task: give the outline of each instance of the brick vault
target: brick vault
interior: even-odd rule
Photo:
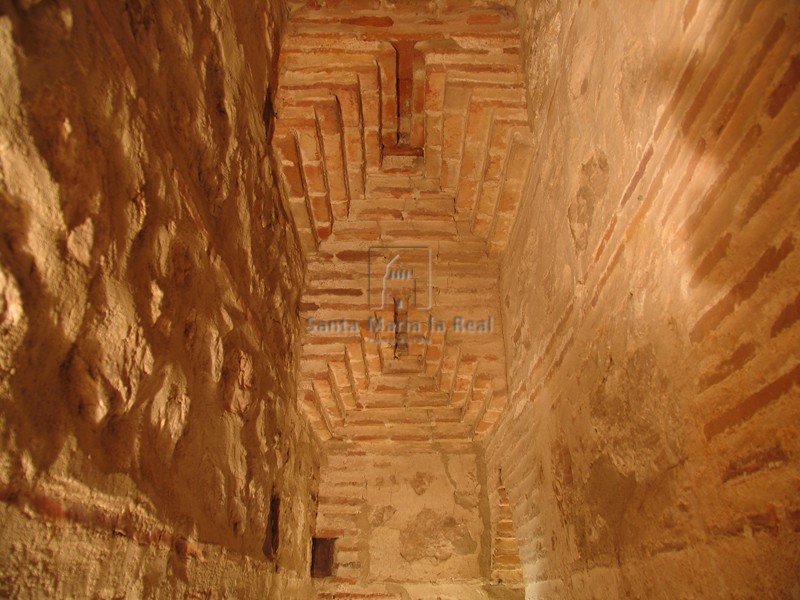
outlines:
[[[454,14],[384,14],[311,10],[297,13],[289,22],[281,52],[274,138],[282,184],[303,243],[308,268],[301,310],[305,323],[299,399],[322,439],[419,441],[445,439],[471,439],[494,424],[506,401],[505,365],[498,294],[499,258],[507,245],[509,228],[527,180],[530,155],[530,136],[520,55],[520,36],[512,13],[501,10],[460,11]],[[387,264],[394,259],[405,261],[410,281],[384,281]]]

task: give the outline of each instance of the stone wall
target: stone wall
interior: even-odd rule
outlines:
[[[508,409],[493,431],[487,454],[490,476],[499,471],[509,494],[529,598],[800,598],[800,437],[798,431],[800,278],[797,115],[800,111],[798,56],[800,13],[794,3],[688,1],[620,4],[572,0],[519,1],[535,152],[532,173],[501,271],[510,401]]]
[[[295,410],[298,304],[304,269],[295,232],[276,191],[268,153],[269,91],[285,8],[280,2],[89,2],[4,2],[0,8],[1,179],[0,184],[0,498],[0,595],[15,597],[309,597],[308,567],[319,451],[306,422]],[[282,498],[279,520],[269,514],[272,496]]]

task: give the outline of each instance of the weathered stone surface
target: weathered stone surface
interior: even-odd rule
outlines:
[[[308,598],[310,586],[308,570],[317,464],[317,446],[294,398],[299,321],[296,313],[304,266],[292,225],[272,180],[263,114],[284,8],[278,1],[258,7],[240,2],[163,3],[131,2],[117,6],[91,1],[84,3],[17,3],[4,6],[0,20],[0,355],[0,496],[3,500],[0,553],[0,595],[7,597],[167,597]],[[276,568],[262,553],[271,494],[285,499]]]
[[[445,561],[455,554],[467,554],[473,552],[477,545],[470,535],[465,523],[458,521],[450,515],[430,509],[423,509],[416,516],[400,533],[400,554],[407,562],[413,562],[428,558],[436,563]]]
[[[417,472],[409,482],[417,495],[421,495],[427,491],[434,477],[429,473]]]

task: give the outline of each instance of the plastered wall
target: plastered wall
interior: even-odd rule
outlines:
[[[309,598],[308,570],[318,449],[294,402],[298,330],[297,304],[304,269],[294,229],[276,192],[268,151],[267,99],[285,7],[278,3],[216,2],[4,2],[0,13],[0,429],[0,596],[33,598],[250,597]],[[266,547],[271,495],[282,499],[278,549]]]
[[[330,578],[318,579],[315,584],[320,598],[411,598],[418,600],[434,598],[467,600],[489,598],[521,598],[519,590],[509,586],[490,584],[489,576],[492,547],[492,513],[485,484],[486,474],[482,451],[478,445],[464,442],[366,443],[327,442],[321,472],[320,493],[315,535],[336,539],[333,571]]]
[[[565,1],[519,1],[535,160],[501,271],[510,402],[486,450],[490,473],[501,471],[511,504],[529,598],[800,598],[800,485],[798,421],[800,362],[798,215],[798,48],[800,12],[788,2],[705,2],[612,3]]]

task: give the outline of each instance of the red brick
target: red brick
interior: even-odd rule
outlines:
[[[475,14],[467,16],[467,25],[495,25],[501,23],[501,17],[499,14],[485,13],[480,14]]]
[[[728,464],[723,473],[721,481],[725,482],[745,476],[753,474],[768,468],[772,468],[777,465],[785,465],[789,460],[789,458],[779,443],[768,448],[750,453]]]
[[[792,56],[789,64],[781,80],[769,96],[767,107],[768,114],[773,118],[777,117],[788,100],[794,93],[800,80],[800,55]]]
[[[759,260],[735,286],[719,301],[702,315],[691,331],[690,338],[693,342],[698,342],[716,328],[727,316],[731,314],[740,303],[748,299],[755,293],[763,279],[777,270],[786,257],[794,250],[794,238],[790,236],[785,238],[779,247],[770,246],[762,255]]]
[[[785,330],[791,327],[800,320],[800,294],[795,298],[794,302],[785,307],[773,324],[770,333],[770,337],[775,337]]]
[[[701,391],[722,381],[740,369],[746,364],[755,356],[757,348],[754,343],[747,343],[739,345],[730,357],[716,366],[713,371],[703,375],[698,382],[698,386]]]
[[[342,23],[350,25],[365,27],[391,27],[394,23],[393,19],[387,16],[361,16],[347,19],[342,19]]]
[[[751,418],[770,404],[793,390],[795,386],[800,386],[800,365],[797,365],[790,371],[743,400],[706,424],[704,430],[706,438],[710,440],[729,429],[742,424]]]
[[[694,273],[690,282],[690,287],[695,287],[705,279],[713,269],[727,254],[732,237],[733,236],[729,233],[716,242],[713,248],[707,253]]]

